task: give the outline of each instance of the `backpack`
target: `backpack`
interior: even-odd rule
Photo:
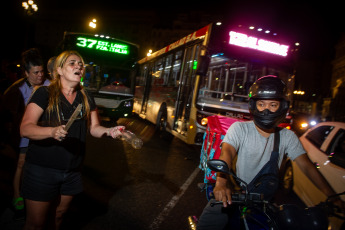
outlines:
[[[225,135],[230,126],[234,123],[238,121],[242,121],[243,120],[217,115],[209,116],[206,131],[204,134],[200,157],[200,161],[199,168],[205,172],[204,179],[204,183],[211,184],[216,182],[216,172],[210,170],[207,166],[207,161],[213,159],[219,159],[221,151],[221,147],[220,146]]]

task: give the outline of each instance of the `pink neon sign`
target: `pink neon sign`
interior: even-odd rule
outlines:
[[[246,35],[246,34],[230,31],[229,35],[230,35],[229,45],[230,44],[240,46],[242,47],[255,49],[261,51],[270,53],[282,56],[287,56],[287,54],[289,46],[269,41]]]

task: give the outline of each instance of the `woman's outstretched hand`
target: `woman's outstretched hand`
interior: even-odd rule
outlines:
[[[125,128],[125,126],[114,126],[116,127],[109,128],[107,135],[110,136],[115,139],[115,138],[119,137],[122,133],[122,132]]]

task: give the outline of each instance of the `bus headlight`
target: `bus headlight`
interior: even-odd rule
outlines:
[[[201,123],[201,125],[206,126],[208,122],[208,119],[206,118],[202,118]]]
[[[202,114],[198,112],[197,115],[197,123],[203,126],[206,126],[208,122],[207,115],[203,114]]]
[[[308,123],[304,122],[302,123],[301,124],[301,128],[304,129],[308,127]]]

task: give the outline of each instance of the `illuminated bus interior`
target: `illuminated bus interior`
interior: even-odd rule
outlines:
[[[197,106],[201,111],[215,113],[224,115],[244,119],[250,119],[248,107],[248,91],[251,85],[259,78],[265,75],[275,75],[281,77],[285,82],[289,81],[290,75],[286,73],[273,68],[270,68],[264,65],[257,63],[243,62],[228,57],[222,53],[218,54],[212,55],[207,75],[206,77],[202,77],[200,81],[199,92],[197,102]]]

